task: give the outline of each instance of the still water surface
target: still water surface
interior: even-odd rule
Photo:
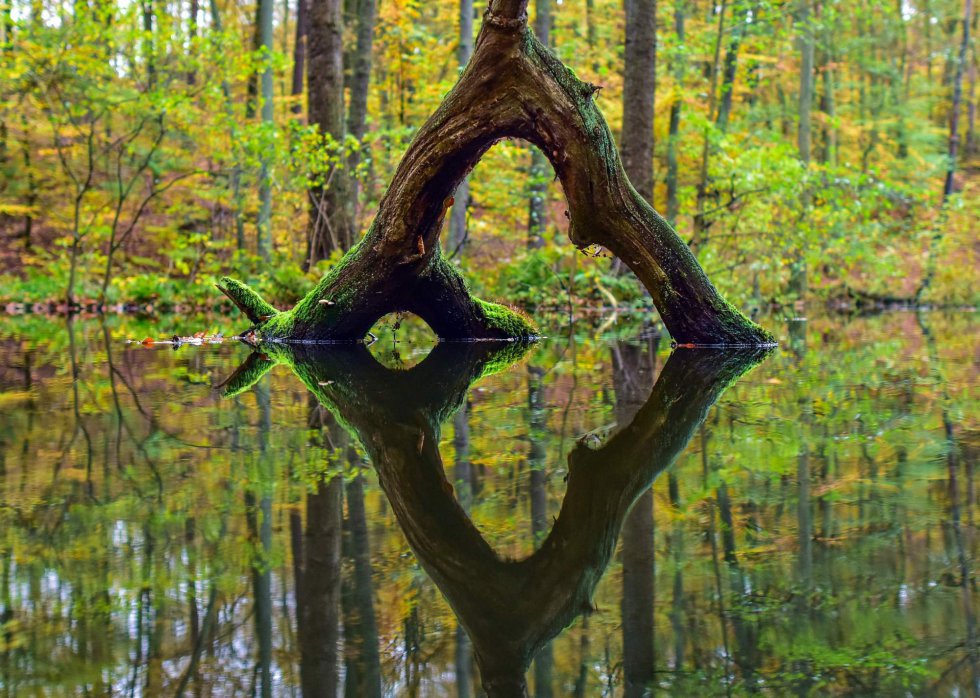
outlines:
[[[484,690],[535,695],[959,695],[980,694],[975,467],[980,440],[976,395],[977,316],[903,313],[856,319],[767,320],[782,346],[768,356],[670,349],[669,341],[638,327],[599,337],[583,322],[528,349],[430,343],[409,328],[385,332],[374,346],[254,353],[239,343],[178,349],[126,345],[122,340],[205,330],[205,320],[111,318],[64,321],[27,317],[0,320],[0,695],[112,696],[477,696]]]

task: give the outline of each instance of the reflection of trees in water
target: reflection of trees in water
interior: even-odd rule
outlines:
[[[548,535],[530,557],[516,562],[501,560],[480,535],[453,494],[438,451],[440,425],[463,404],[468,386],[494,358],[486,346],[454,346],[442,343],[417,367],[395,373],[382,368],[361,348],[331,352],[322,363],[295,350],[278,359],[289,363],[303,382],[355,432],[371,458],[382,487],[418,559],[447,598],[471,638],[485,690],[493,696],[526,693],[525,673],[535,655],[578,615],[592,606],[591,596],[613,552],[622,524],[633,502],[678,455],[720,392],[760,357],[689,351],[670,358],[646,403],[638,409],[633,420],[596,451],[581,443],[570,453],[568,486],[561,511]],[[536,407],[531,383],[532,410]]]
[[[654,501],[652,488],[648,488],[637,499],[625,520],[622,533],[622,591],[621,606],[623,653],[623,671],[627,696],[641,696],[648,692],[654,679],[655,662],[654,647],[655,552],[654,541]],[[618,425],[628,425],[645,401],[652,387],[656,366],[656,354],[660,341],[659,336],[652,336],[640,345],[620,341],[611,347],[615,401],[614,414]]]
[[[924,693],[970,692],[974,674],[967,621],[976,614],[976,589],[960,582],[975,556],[974,434],[967,399],[970,351],[965,324],[926,314],[931,347],[910,317],[856,320],[847,324],[811,321],[806,353],[787,350],[735,389],[705,423],[711,480],[702,488],[696,451],[669,472],[657,501],[657,681],[680,695],[692,692],[695,674],[737,694],[748,689],[751,640],[741,643],[738,625],[753,631],[763,661],[755,676],[773,691],[793,691],[786,678],[796,660],[822,674],[816,690],[890,690],[902,680]],[[0,509],[0,612],[9,622],[0,633],[17,645],[0,653],[0,680],[16,696],[41,679],[52,685],[121,686],[139,693],[162,684],[164,695],[193,695],[218,684],[243,693],[260,689],[250,549],[243,498],[250,488],[260,509],[262,490],[248,473],[259,447],[259,420],[253,393],[224,401],[193,384],[225,365],[215,354],[105,348],[107,329],[76,318],[73,326],[78,382],[73,387],[69,335],[62,323],[53,344],[3,345],[8,358],[0,368],[5,401],[0,409],[3,505]],[[307,490],[314,495],[324,449],[308,441],[305,396],[281,371],[270,383],[275,427],[269,449],[274,463],[272,577],[272,688],[301,686],[292,576],[280,576],[281,562],[292,562],[287,534],[305,534]],[[387,688],[405,674],[401,638],[406,579],[417,574],[421,649],[421,690],[476,678],[464,632],[455,644],[456,629],[432,584],[419,575],[391,524],[370,472],[365,474],[371,542],[382,680]],[[496,423],[511,433],[523,431],[528,374],[523,366],[476,396],[469,471],[484,469],[473,515],[496,536],[515,514],[524,544],[529,540],[530,467],[524,457],[519,496],[510,512],[499,504],[511,488],[506,466],[493,469],[503,451],[488,435]],[[582,618],[554,643],[553,691],[588,695],[601,686],[623,687],[619,575],[595,592],[601,614]],[[567,412],[569,434],[581,429],[584,405],[591,421],[606,422],[608,378],[609,346],[580,348],[583,375],[593,374],[564,411],[571,373],[567,360],[543,379],[549,422],[540,439],[548,452],[548,501],[555,508],[564,467],[555,460]],[[729,654],[723,654],[712,553],[706,535],[713,514]],[[801,544],[810,538],[811,598],[801,595]],[[450,482],[462,500],[466,466],[450,463]],[[808,493],[801,497],[799,459],[807,444]],[[76,429],[75,394],[80,420],[92,438],[92,467],[84,434]],[[353,559],[343,550],[343,582],[353,581]],[[337,651],[338,673],[347,674],[346,640]],[[349,525],[351,472],[342,499]],[[801,535],[799,514],[810,517],[810,536]],[[807,403],[813,403],[812,423],[799,418]],[[453,671],[456,645],[462,648],[459,673]],[[70,673],[84,661],[92,673]],[[878,660],[895,668],[875,674]],[[349,635],[340,607],[341,636]],[[860,346],[870,334],[879,345]]]

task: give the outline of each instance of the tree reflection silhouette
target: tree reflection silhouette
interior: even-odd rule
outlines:
[[[361,442],[378,474],[379,482],[419,562],[446,597],[471,640],[484,688],[491,697],[527,695],[525,674],[536,653],[581,614],[592,609],[592,595],[614,551],[625,518],[634,502],[684,449],[717,398],[730,385],[765,356],[767,352],[677,351],[668,359],[646,402],[639,408],[631,421],[597,448],[580,441],[569,454],[567,490],[559,514],[546,538],[532,555],[520,561],[502,559],[484,539],[456,497],[438,448],[442,425],[463,405],[471,383],[510,364],[523,354],[523,345],[486,343],[441,343],[420,363],[404,372],[382,367],[362,345],[264,345],[262,354],[254,353],[226,384],[226,394],[238,394],[276,364],[287,364],[315,396]]]

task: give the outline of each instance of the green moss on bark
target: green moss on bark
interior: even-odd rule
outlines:
[[[478,298],[473,298],[474,302],[487,328],[500,332],[508,338],[517,339],[529,339],[537,336],[537,331],[530,321],[514,310],[503,305],[484,301]]]
[[[231,299],[240,310],[255,324],[261,323],[271,315],[275,315],[278,311],[249,286],[231,277],[223,277],[215,286]]]

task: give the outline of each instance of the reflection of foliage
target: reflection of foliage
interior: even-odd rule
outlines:
[[[287,605],[275,613],[274,643],[284,686],[297,685],[297,651],[288,613],[293,596],[288,517],[324,475],[364,473],[383,673],[388,687],[405,675],[405,620],[416,613],[421,676],[435,691],[452,674],[454,615],[431,581],[420,571],[372,474],[362,468],[362,449],[354,458],[310,435],[308,389],[282,367],[265,374],[273,416],[265,437],[251,391],[229,400],[185,381],[184,375],[205,376],[216,386],[246,354],[237,344],[173,350],[107,344],[98,323],[76,320],[73,332],[79,380],[72,378],[72,348],[64,324],[39,315],[0,320],[0,614],[14,609],[4,624],[16,649],[0,665],[14,693],[29,693],[40,680],[68,694],[105,680],[126,687],[139,642],[138,682],[150,679],[171,696],[177,677],[159,670],[187,660],[192,593],[202,622],[211,589],[217,592],[213,652],[202,657],[201,680],[247,693],[255,643],[249,576],[254,555],[244,520],[243,493],[270,491],[274,537],[267,565]],[[813,695],[950,694],[966,684],[964,594],[952,537],[943,404],[953,424],[953,444],[962,454],[976,453],[980,430],[973,405],[974,316],[965,314],[926,317],[936,342],[933,358],[912,315],[893,314],[843,321],[814,318],[802,334],[780,336],[784,349],[727,391],[670,472],[679,496],[674,506],[666,476],[655,485],[657,671],[664,691],[675,695],[788,694],[809,686]],[[485,377],[467,393],[473,492],[470,514],[482,534],[503,557],[523,558],[534,550],[529,505],[527,370],[517,369]],[[608,347],[579,334],[541,342],[526,361],[542,371],[541,426],[533,433],[544,447],[548,514],[559,513],[567,453],[579,435],[609,426],[615,419]],[[615,556],[594,597],[599,610],[588,619],[587,694],[621,686],[621,569]],[[141,318],[112,317],[107,328],[114,339],[213,330],[207,318],[175,317],[167,329]],[[569,686],[580,673],[581,620],[555,639],[555,681]],[[731,505],[737,570],[724,562],[717,492],[724,482]],[[807,455],[811,536],[800,538],[799,458]],[[455,462],[454,430],[446,423],[440,448],[445,464]],[[968,471],[961,464],[959,475],[965,526]],[[258,465],[260,438],[268,441],[268,472]],[[803,575],[800,554],[809,539],[813,563]],[[92,439],[75,433],[75,386],[79,419]],[[963,551],[969,561],[976,557],[976,539]],[[685,654],[675,665],[678,637]]]

